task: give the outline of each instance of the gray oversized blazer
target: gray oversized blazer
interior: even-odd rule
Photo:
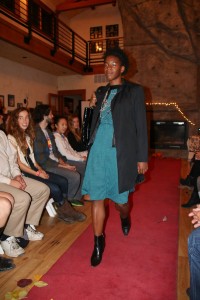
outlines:
[[[117,93],[112,101],[111,108],[114,130],[113,142],[116,147],[117,155],[118,177],[119,187],[119,193],[133,189],[137,172],[137,162],[148,162],[148,144],[147,131],[146,112],[143,88],[138,84],[132,83],[124,80]],[[91,136],[89,144],[92,144],[95,138],[95,134],[99,123],[99,113],[101,106],[103,100],[107,90],[109,89],[109,85],[98,88],[96,92],[97,102],[94,112],[91,127]]]

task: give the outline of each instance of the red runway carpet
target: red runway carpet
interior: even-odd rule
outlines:
[[[101,300],[176,300],[177,248],[178,250],[178,219],[179,199],[178,180],[180,176],[180,160],[167,158],[165,159],[152,159],[150,165],[150,170],[147,176],[146,182],[140,185],[135,193],[130,196],[130,200],[133,204],[131,215],[132,221],[132,227],[129,236],[125,237],[121,231],[119,217],[111,202],[109,206],[110,208],[109,217],[106,228],[106,246],[102,262],[98,267],[94,268],[90,266],[90,258],[93,248],[93,235],[91,226],[81,235],[71,247],[55,264],[45,276],[41,279],[48,283],[48,287],[40,288],[34,287],[30,292],[28,296],[28,300]]]

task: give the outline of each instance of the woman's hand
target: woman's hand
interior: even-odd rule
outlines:
[[[68,164],[66,163],[64,164],[59,164],[59,168],[60,167],[68,169],[72,171],[76,171],[76,167]]]
[[[138,170],[138,174],[144,174],[148,169],[148,163],[146,162],[138,162],[137,166]]]

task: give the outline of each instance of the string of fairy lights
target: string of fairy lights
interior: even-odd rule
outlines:
[[[151,106],[174,106],[174,107],[182,116],[186,121],[192,125],[195,125],[192,121],[188,119],[184,113],[182,111],[176,102],[168,102],[170,103],[162,102],[146,102],[146,105]]]

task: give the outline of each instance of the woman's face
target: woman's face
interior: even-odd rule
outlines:
[[[79,119],[76,117],[74,118],[73,119],[73,126],[75,129],[79,129],[80,127],[79,123]]]
[[[29,119],[29,113],[26,111],[22,111],[19,113],[18,120],[18,124],[21,129],[25,131],[28,127],[29,125],[30,120]]]
[[[56,130],[58,133],[63,134],[66,132],[67,128],[67,123],[66,119],[62,118],[64,119],[60,119],[56,125],[55,123]]]
[[[121,82],[121,75],[124,71],[124,66],[122,66],[120,61],[118,57],[114,56],[108,56],[105,60],[104,65],[104,69],[107,80],[111,83],[109,84],[120,84]]]

